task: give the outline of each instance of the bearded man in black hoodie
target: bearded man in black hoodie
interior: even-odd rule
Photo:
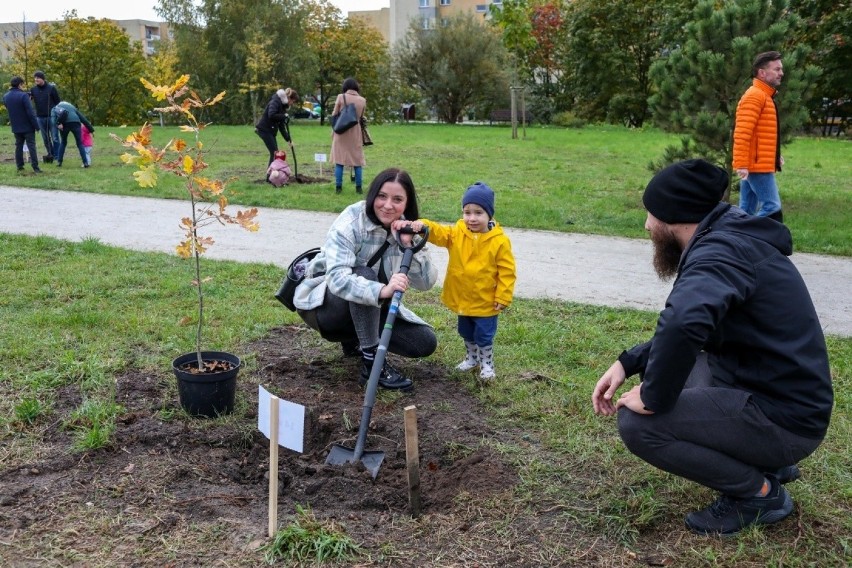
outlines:
[[[721,200],[729,181],[727,172],[702,160],[691,160],[670,165],[651,179],[642,198],[647,211],[646,225],[654,246],[654,267],[662,279],[676,277],[652,339],[623,352],[597,383],[591,399],[596,414],[617,415],[620,436],[630,451],[654,466],[722,493],[709,507],[686,515],[686,526],[698,534],[731,535],[750,525],[776,523],[792,513],[793,501],[783,484],[799,477],[797,462],[814,452],[826,435],[833,403],[833,392],[824,336],[805,283],[789,258],[793,242],[788,228],[769,218],[751,216]],[[615,394],[627,377],[639,373],[642,382],[615,399]]]

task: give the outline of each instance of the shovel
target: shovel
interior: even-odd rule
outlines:
[[[380,374],[383,369],[395,319],[397,314],[403,293],[397,290],[393,295],[368,382],[365,397],[356,445],[354,450],[338,444],[332,446],[325,463],[333,465],[343,465],[347,463],[356,463],[360,461],[375,480],[385,455],[384,451],[365,451],[364,448],[373,407],[375,402]],[[424,227],[422,231],[423,238],[415,245],[406,247],[400,244],[403,255],[399,273],[407,275],[414,254],[424,247],[428,239],[428,228]],[[410,229],[401,231],[401,233],[413,233]]]
[[[297,180],[298,182],[298,164],[297,162],[295,149],[293,145],[292,140],[289,144],[289,145],[293,159],[294,167],[294,176]]]

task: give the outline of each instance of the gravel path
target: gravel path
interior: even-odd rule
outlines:
[[[651,244],[646,240],[507,228],[519,269],[516,296],[528,298],[549,298],[582,303],[658,311],[663,307],[670,285],[659,281],[651,266]],[[34,190],[0,186],[0,196],[5,210],[0,219],[0,232],[33,235],[47,235],[62,239],[76,241],[86,237],[96,237],[103,243],[134,250],[172,253],[182,233],[178,226],[179,220],[187,214],[187,205],[184,201],[103,195],[80,192]],[[272,263],[285,268],[292,258],[307,248],[321,244],[336,214],[276,209],[261,209],[258,219],[262,227],[258,233],[213,226],[206,232],[218,242],[208,253],[208,257],[245,262]],[[791,257],[807,283],[826,334],[852,337],[852,258],[798,253]],[[442,277],[447,261],[446,249],[431,247]]]

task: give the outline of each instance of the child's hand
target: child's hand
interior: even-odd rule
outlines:
[[[505,309],[506,307],[507,306],[499,303],[494,302],[494,309],[497,311],[501,311]]]
[[[392,223],[392,230],[397,231],[397,232],[412,225],[412,221],[402,220],[397,220]]]
[[[420,233],[423,229],[425,225],[420,221],[412,221],[410,224],[412,230],[416,232],[416,233]]]

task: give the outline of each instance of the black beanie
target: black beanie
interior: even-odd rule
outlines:
[[[659,172],[650,180],[643,195],[643,203],[647,211],[659,220],[669,224],[686,223],[698,223],[718,205],[728,185],[729,178],[726,171],[702,159],[693,159],[672,164]]]

